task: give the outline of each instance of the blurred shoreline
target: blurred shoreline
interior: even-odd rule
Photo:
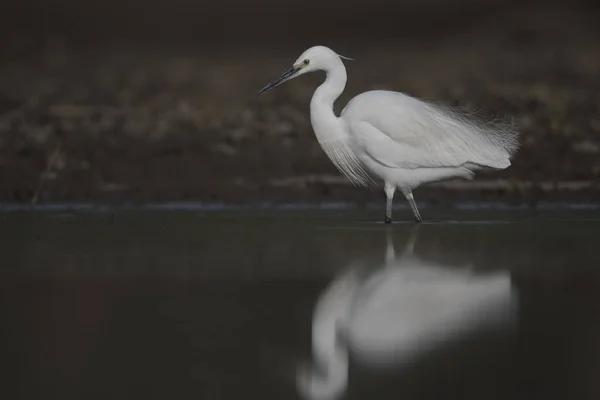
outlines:
[[[366,90],[386,88],[464,108],[513,118],[523,132],[522,147],[512,166],[504,171],[480,174],[474,182],[445,182],[423,186],[415,194],[418,201],[440,204],[468,201],[499,201],[515,204],[560,201],[600,202],[600,58],[598,18],[584,2],[552,2],[542,8],[507,2],[481,0],[444,6],[433,13],[424,2],[418,10],[399,6],[383,14],[384,2],[373,2],[363,14],[351,10],[363,3],[345,2],[348,11],[329,26],[318,27],[336,8],[315,11],[313,3],[281,11],[273,0],[258,2],[251,11],[240,8],[228,14],[216,6],[194,25],[195,9],[184,1],[171,5],[179,11],[164,11],[165,25],[155,25],[162,8],[152,2],[129,26],[125,23],[139,4],[125,1],[122,12],[113,14],[115,4],[76,7],[66,0],[47,4],[24,25],[16,17],[4,27],[0,48],[0,202],[42,203],[75,202],[147,203],[177,201],[235,204],[259,202],[370,202],[384,197],[378,190],[356,189],[343,180],[318,146],[310,125],[308,106],[312,93],[323,77],[317,74],[290,83],[257,100],[253,93],[287,66],[306,48],[319,42],[357,60],[346,63],[350,82],[336,106],[338,112],[352,96]],[[37,7],[32,0],[14,11],[13,17]],[[371,14],[384,17],[370,27],[364,23]],[[411,19],[414,24],[400,27],[390,23],[399,14],[397,25]],[[219,25],[215,15],[227,15],[228,21]],[[30,25],[39,20],[46,21],[28,31]]]

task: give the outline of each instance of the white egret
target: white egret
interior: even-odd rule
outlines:
[[[380,90],[369,91],[358,95],[351,100],[338,117],[333,113],[333,104],[343,91],[347,80],[346,70],[340,56],[326,46],[315,46],[305,51],[289,70],[260,90],[257,96],[305,73],[320,71],[326,72],[326,80],[316,89],[310,104],[311,123],[318,141],[326,154],[339,170],[356,186],[368,186],[372,182],[382,182],[387,199],[385,222],[391,224],[393,195],[399,189],[408,200],[417,223],[422,220],[413,196],[413,190],[423,184],[453,178],[473,179],[474,171],[484,168],[504,169],[511,165],[511,158],[518,149],[518,132],[509,124],[487,121],[457,110],[417,99],[399,92]]]
[[[301,365],[297,372],[297,389],[304,398],[310,400],[333,400],[339,398],[348,388],[350,359],[364,366],[379,369],[410,367],[423,356],[448,347],[470,335],[488,330],[510,334],[515,326],[518,298],[511,282],[510,272],[506,270],[483,273],[474,272],[470,267],[453,267],[422,260],[413,254],[414,235],[401,256],[396,258],[392,241],[388,235],[386,262],[380,269],[350,267],[337,277],[320,296],[315,306],[312,324],[313,363]]]

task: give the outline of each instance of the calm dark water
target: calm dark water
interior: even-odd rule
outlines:
[[[0,398],[5,399],[260,399],[332,398],[365,399],[598,399],[600,392],[600,213],[592,211],[503,211],[425,212],[434,221],[420,225],[398,223],[388,227],[380,223],[380,213],[333,211],[241,212],[154,211],[1,213],[0,223],[2,259],[0,269]]]

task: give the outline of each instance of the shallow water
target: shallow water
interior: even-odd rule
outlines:
[[[422,210],[428,221],[420,226],[399,221],[390,227],[381,223],[380,211],[317,210],[267,211],[104,211],[0,212],[2,263],[0,267],[0,395],[2,399],[163,399],[318,398],[437,399],[596,399],[600,394],[600,259],[600,212],[592,210],[533,211],[523,210]],[[303,381],[298,373],[300,366],[311,372]],[[407,211],[398,211],[396,218],[408,217]]]

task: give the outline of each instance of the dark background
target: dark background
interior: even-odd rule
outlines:
[[[350,83],[336,107],[339,111],[352,96],[369,89],[384,88],[515,119],[523,133],[522,148],[509,170],[479,175],[475,182],[434,184],[417,190],[417,200],[445,203],[461,200],[496,200],[532,204],[547,200],[599,201],[600,197],[600,33],[597,2],[573,1],[428,0],[422,1],[238,1],[115,1],[9,1],[0,6],[0,201],[29,203],[195,201],[233,203],[271,202],[380,201],[381,193],[352,187],[339,175],[319,147],[310,127],[308,104],[313,91],[323,77],[316,74],[289,83],[256,100],[255,91],[283,71],[308,47],[321,43],[357,61],[346,62]]]

